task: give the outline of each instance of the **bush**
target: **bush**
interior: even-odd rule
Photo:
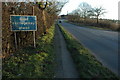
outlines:
[[[18,3],[14,2],[15,3],[9,2],[3,2],[2,5],[2,33],[3,31],[2,36],[2,45],[3,51],[2,55],[5,57],[6,57],[15,52],[16,51],[15,46],[14,32],[12,30],[11,32],[10,19],[10,15],[26,15],[33,16],[33,3],[28,3],[22,2]],[[38,39],[38,37],[41,37],[44,31],[44,26],[43,28],[44,24],[48,30],[53,24],[56,18],[56,15],[48,13],[45,9],[45,15],[44,13],[46,20],[46,26],[44,20],[42,18],[43,14],[42,16],[42,10],[37,7],[39,6],[35,5],[34,6],[34,14],[37,18],[37,24],[36,39]],[[18,49],[19,48],[23,48],[24,46],[33,45],[33,33],[32,31],[28,31],[24,32],[25,31],[18,31],[20,32],[16,32],[17,36]]]
[[[53,44],[54,32],[54,27],[52,27],[49,29],[49,33],[42,37],[41,36],[37,42],[37,46],[38,47],[34,48],[30,46],[23,48],[19,50],[18,51],[7,58],[6,57],[3,61],[3,79],[5,79],[5,80],[9,78],[52,78],[54,74],[53,70],[54,66],[54,48]]]
[[[69,23],[70,22],[74,22],[72,23],[77,24],[81,26],[81,25],[84,26],[94,26],[100,28],[106,29],[109,30],[118,31],[120,23],[116,20],[103,19],[99,19],[99,23],[97,25],[96,20],[97,19],[91,18],[86,18],[85,20],[82,18],[78,16],[73,15],[69,15],[68,18]],[[77,19],[76,20],[76,18],[77,18]],[[118,23],[117,24],[117,22],[118,22]]]

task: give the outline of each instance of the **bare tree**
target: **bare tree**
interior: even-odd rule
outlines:
[[[48,5],[48,0],[45,1],[43,0],[39,1],[40,2],[37,1],[36,3],[38,6],[41,11],[42,9],[42,13],[43,25],[43,29],[45,35],[47,33],[46,28],[47,30],[46,26],[47,27],[46,23],[45,10],[49,4]]]
[[[77,9],[73,10],[71,14],[79,16],[81,13],[80,9]]]
[[[97,21],[97,25],[99,22],[99,17],[105,13],[107,13],[104,11],[106,10],[101,7],[96,7],[98,8],[94,8],[94,16],[96,16]]]
[[[46,32],[47,27],[46,29],[47,25],[46,27],[46,21],[45,10],[49,13],[53,14],[54,15],[59,12],[60,12],[63,7],[67,2],[66,0],[65,1],[59,0],[61,1],[55,0],[35,0],[35,1],[38,6],[42,11],[42,17],[44,24],[43,22],[44,26],[43,27],[44,31],[43,29],[45,35],[47,31]]]
[[[44,24],[43,22],[44,26],[43,28],[44,30],[43,29],[45,35],[47,31],[45,30],[47,29],[46,26],[47,28],[46,24],[45,11],[45,10],[49,13],[51,13],[55,15],[54,13],[56,13],[60,12],[63,7],[67,2],[68,1],[64,1],[60,0],[62,1],[54,0],[39,0],[35,3],[39,5],[38,6],[42,11],[42,16],[43,20]],[[35,0],[35,1],[36,1],[37,0]]]
[[[51,0],[49,1],[53,4],[47,8],[47,12],[50,13],[55,14],[53,13],[59,14],[64,5],[69,1],[67,0]]]
[[[92,8],[91,5],[85,2],[84,2],[79,5],[79,6],[81,14],[81,17],[85,18],[83,19],[85,20],[88,16],[89,18],[89,12]]]

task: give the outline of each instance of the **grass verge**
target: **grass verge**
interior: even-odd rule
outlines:
[[[34,48],[30,46],[24,48],[19,50],[8,58],[4,60],[3,61],[3,75],[2,75],[5,80],[8,78],[19,78],[17,79],[22,78],[53,78],[54,74],[53,70],[54,66],[54,44],[53,46],[54,31],[55,27],[53,25],[48,31],[48,33],[44,36],[39,38],[39,39],[36,44],[38,45],[36,46],[38,47]]]
[[[65,22],[70,23],[77,26],[89,28],[93,29],[102,30],[114,31],[116,31],[108,28],[97,27],[95,26],[91,26],[79,23],[75,23],[67,21]]]
[[[105,67],[98,61],[97,60],[85,47],[84,49],[84,46],[80,44],[77,40],[73,38],[73,36],[60,25],[59,24],[60,28],[60,29],[62,33],[63,34],[66,41],[68,50],[69,50],[74,61],[76,65],[79,72],[80,78],[91,78],[89,79],[97,78],[94,80],[99,79],[101,80],[102,77],[102,80],[106,79],[105,80],[107,79],[105,78],[109,78],[109,80],[118,80],[118,77],[108,69]]]

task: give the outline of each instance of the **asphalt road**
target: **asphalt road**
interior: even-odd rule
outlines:
[[[107,67],[112,71],[117,74],[118,74],[118,33],[116,32],[111,31],[99,30],[87,28],[74,25],[68,23],[62,22],[63,23],[59,23],[67,30],[81,43],[88,49],[89,49],[94,56],[105,66]]]

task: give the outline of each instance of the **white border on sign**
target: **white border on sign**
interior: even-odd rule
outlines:
[[[22,31],[37,31],[37,17],[36,16],[28,15],[10,15],[10,23],[11,31],[17,31],[15,32]],[[11,20],[11,16],[22,16],[35,17],[36,19],[36,30],[12,30]]]

